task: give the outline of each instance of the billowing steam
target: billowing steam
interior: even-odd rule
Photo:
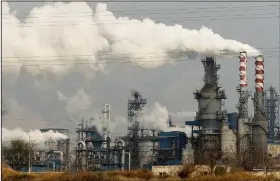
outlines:
[[[27,18],[22,22],[16,18],[15,13],[11,13],[7,2],[3,2],[3,58],[4,71],[18,70],[17,66],[28,65],[29,70],[36,71],[44,69],[62,73],[78,67],[88,68],[89,72],[96,70],[103,70],[105,61],[111,61],[115,62],[127,60],[138,65],[149,68],[157,67],[171,61],[175,61],[178,56],[182,56],[193,57],[193,55],[202,54],[220,55],[222,53],[238,53],[243,50],[247,51],[249,57],[260,54],[258,50],[248,45],[235,40],[225,39],[208,28],[204,27],[198,30],[192,30],[184,28],[180,25],[168,26],[150,19],[137,20],[126,17],[117,17],[111,12],[107,10],[107,5],[102,3],[97,4],[95,12],[84,2],[76,2],[66,3],[58,2],[53,5],[46,5],[32,10]]]
[[[138,120],[140,124],[144,128],[151,128],[158,129],[164,131],[180,131],[184,132],[188,134],[190,133],[190,128],[186,127],[180,127],[178,124],[173,127],[169,127],[168,121],[169,117],[169,115],[172,115],[174,119],[175,120],[179,118],[183,118],[185,121],[189,119],[194,119],[192,118],[196,115],[193,113],[189,112],[169,113],[166,107],[162,106],[157,102],[152,105],[151,106],[146,108],[142,111]]]
[[[190,128],[188,127],[180,126],[180,121],[183,122],[187,120],[193,120],[195,113],[189,112],[182,112],[172,113],[168,112],[167,108],[163,106],[157,102],[148,107],[146,107],[138,114],[137,121],[139,122],[140,128],[151,129],[156,129],[162,131],[181,131],[187,133],[185,134],[190,134]],[[108,125],[108,129],[110,133],[111,137],[120,136],[124,136],[127,132],[128,120],[121,116],[113,116],[110,121]],[[94,125],[101,134],[102,132],[103,118],[101,113],[96,113],[91,116],[91,119],[87,119],[88,126]],[[168,120],[171,114],[175,122],[174,127],[169,127]]]
[[[20,139],[28,141],[33,141],[40,144],[40,143],[44,143],[46,141],[54,141],[66,139],[69,137],[61,133],[55,132],[51,130],[47,132],[42,132],[39,130],[32,130],[28,132],[23,131],[21,128],[19,128],[11,130],[4,128],[2,128],[2,140],[3,142],[7,142],[14,139]]]

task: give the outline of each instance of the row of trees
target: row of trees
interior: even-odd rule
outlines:
[[[2,161],[6,162],[12,169],[16,170],[20,170],[22,167],[31,165],[32,161],[33,159],[34,161],[35,151],[35,144],[29,141],[27,141],[20,139],[13,139],[15,140],[11,140],[8,145],[3,145],[3,142],[2,145]]]

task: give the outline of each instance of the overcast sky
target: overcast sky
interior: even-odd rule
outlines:
[[[105,72],[97,72],[90,81],[86,82],[81,70],[74,70],[62,78],[48,72],[43,72],[39,75],[34,75],[22,68],[18,76],[14,76],[4,73],[2,79],[2,94],[4,102],[9,110],[9,114],[3,118],[3,127],[12,128],[20,127],[26,130],[47,127],[67,127],[72,130],[82,116],[86,118],[100,110],[103,104],[111,104],[113,117],[118,116],[127,117],[127,102],[131,89],[139,90],[147,100],[149,106],[157,101],[171,112],[197,112],[197,103],[193,96],[193,92],[202,86],[203,81],[203,66],[199,59],[197,60],[188,60],[166,65],[153,69],[145,68],[130,64],[119,63],[106,65]],[[210,2],[184,3],[157,3],[153,2],[147,3],[119,3],[108,3],[108,9],[117,16],[125,16],[138,19],[150,18],[168,25],[179,24],[188,29],[198,29],[205,26],[224,37],[240,41],[259,49],[264,54],[265,64],[265,85],[272,85],[279,88],[279,3],[260,2],[242,3],[221,2],[217,3]],[[216,60],[221,66],[219,83],[227,93],[226,107],[229,112],[236,111],[235,106],[238,100],[236,89],[239,77],[239,59],[220,58]],[[16,11],[19,19],[23,22],[31,9],[45,5],[44,3],[34,2],[10,2],[10,11]],[[254,58],[248,58],[248,85],[250,90],[254,91]],[[64,103],[56,93],[61,93],[71,101],[71,105]],[[94,10],[97,3],[88,2],[89,6]],[[70,114],[69,110],[75,111],[75,116]],[[250,112],[252,113],[252,105],[250,100]]]

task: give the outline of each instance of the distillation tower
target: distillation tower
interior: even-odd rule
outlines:
[[[209,161],[209,158],[220,159],[221,153],[221,132],[222,122],[227,119],[226,116],[227,114],[223,107],[226,96],[224,90],[221,90],[218,84],[218,77],[217,72],[220,68],[220,65],[218,65],[213,57],[206,57],[202,61],[204,68],[204,85],[201,90],[197,90],[194,94],[195,98],[198,102],[198,111],[195,119],[199,122],[200,127],[200,131],[197,140],[195,148],[196,155],[195,162],[201,163]]]
[[[267,140],[268,128],[268,124],[264,107],[264,60],[262,56],[260,55],[255,58],[255,72],[256,76],[255,81],[255,94],[253,100],[255,112],[254,110],[254,116],[252,126],[252,136],[253,150],[252,148],[253,153],[253,157],[255,162],[254,165],[257,167],[262,167],[265,165],[267,157]]]
[[[279,140],[280,132],[279,128],[280,124],[279,123],[279,108],[280,96],[272,86],[270,86],[265,92],[265,97],[264,101],[265,111],[267,116],[268,122],[268,136],[269,142],[275,142],[275,140]]]
[[[109,129],[111,118],[111,108],[110,104],[105,104],[102,111],[103,118],[102,123],[102,134],[105,139],[110,134]]]
[[[128,128],[127,141],[127,145],[128,149],[131,154],[132,160],[131,167],[134,168],[138,168],[140,164],[139,153],[139,142],[140,134],[139,136],[140,125],[139,121],[137,119],[141,111],[147,103],[147,100],[143,98],[139,91],[135,91],[137,90],[132,90],[131,93],[132,99],[131,97],[128,101]]]

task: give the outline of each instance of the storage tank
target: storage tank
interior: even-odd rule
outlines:
[[[140,164],[140,168],[144,168],[144,165],[149,163],[151,161],[153,152],[152,153],[153,145],[153,144],[151,140],[141,140],[139,143],[138,147],[139,149],[139,156]]]
[[[229,126],[228,122],[224,121],[222,124],[221,137],[221,143],[222,153],[223,157],[233,157],[235,155],[236,151],[236,136],[234,131],[232,130],[234,129],[230,129]]]
[[[185,164],[190,164],[194,163],[194,150],[192,148],[191,144],[187,144],[185,149],[182,150],[182,162]]]

